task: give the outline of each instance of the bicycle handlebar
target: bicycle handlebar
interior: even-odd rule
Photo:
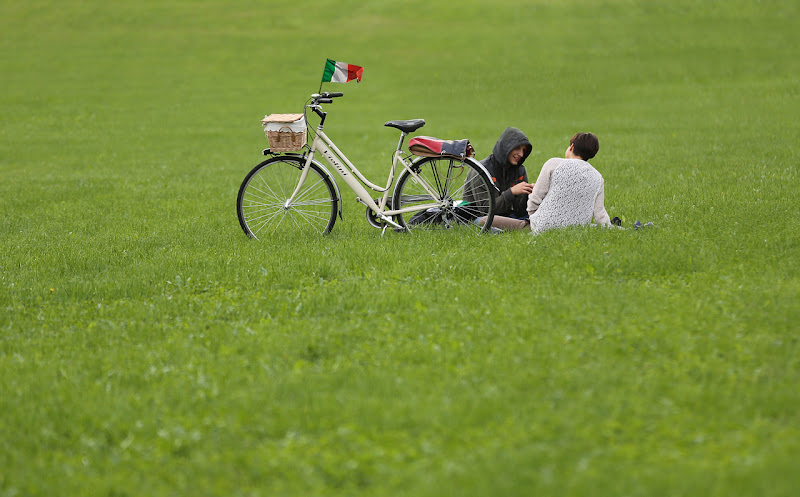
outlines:
[[[325,113],[321,109],[320,104],[328,104],[333,102],[333,98],[343,96],[343,92],[325,92],[318,94],[311,94],[311,103],[306,106],[310,108],[322,119],[320,126],[324,121]]]
[[[340,92],[321,92],[323,93],[316,94],[316,93],[311,95],[311,98],[318,101],[320,99],[329,99],[333,98],[342,97],[344,93]]]

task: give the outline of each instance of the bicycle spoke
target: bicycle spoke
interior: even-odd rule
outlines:
[[[280,203],[280,196],[275,193],[271,191],[267,192],[253,186],[248,193],[248,195],[258,198],[262,198],[267,201],[272,200],[276,201],[276,202]],[[261,194],[260,196],[255,194],[254,191]]]
[[[262,228],[269,225],[275,218],[281,216],[285,216],[285,211],[283,212],[279,211],[275,211],[275,212],[267,216],[263,216],[264,219],[257,225],[259,227],[253,231],[256,235],[260,232]],[[280,224],[280,220],[278,224]]]
[[[265,199],[261,197],[248,193],[248,197],[242,200],[248,202],[247,206],[279,207],[277,206],[283,207],[283,202],[276,198]]]
[[[320,179],[312,185],[308,186],[298,194],[293,205],[304,205],[305,203],[304,199],[310,197],[316,197],[321,190],[326,187],[322,179]],[[318,199],[313,202],[317,202],[320,200],[325,200],[325,199]],[[330,199],[326,199],[328,200],[330,203]]]
[[[253,187],[258,191],[264,193],[267,197],[271,197],[277,199],[281,199],[286,198],[285,192],[283,190],[284,181],[276,178],[272,183],[275,187],[280,187],[281,192],[275,192],[268,182],[267,183],[266,174],[262,174],[258,178],[261,184],[269,192],[264,192],[256,187]],[[275,176],[275,171],[270,171],[274,177]]]
[[[319,229],[320,225],[320,221],[323,221],[327,219],[324,215],[321,215],[313,212],[296,210],[292,212],[298,215],[298,217],[305,221],[311,227],[319,232],[323,231]],[[300,224],[294,215],[292,216],[293,221],[298,225]]]
[[[295,203],[291,206],[296,208],[304,206],[308,207],[313,206],[318,206],[323,205],[321,206],[329,205],[333,202],[329,199],[313,199],[315,200],[310,200],[300,203]]]
[[[443,194],[441,179],[441,177],[438,171],[438,162],[433,162],[431,169],[431,174],[433,177],[435,187],[435,191],[439,194],[439,198],[442,198]]]
[[[453,166],[454,161],[450,160],[448,165],[446,177],[444,179],[444,183],[442,192],[444,197],[449,198],[453,198],[450,194],[450,185],[455,181],[452,175],[454,164]]]

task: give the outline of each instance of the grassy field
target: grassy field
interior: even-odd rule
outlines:
[[[47,495],[147,496],[406,495],[790,496],[800,487],[800,235],[800,91],[800,4],[786,1],[514,1],[362,1],[272,2],[220,1],[1,1],[0,10],[0,497]],[[546,159],[561,155],[574,131],[592,131],[600,137],[601,151],[592,162],[606,179],[606,209],[630,228],[637,219],[657,226],[643,230],[567,229],[532,235],[460,236],[447,233],[381,234],[365,222],[363,207],[344,189],[344,216],[330,236],[308,238],[289,232],[255,243],[241,232],[235,214],[236,189],[267,144],[258,121],[266,113],[299,112],[309,93],[316,92],[326,57],[365,66],[363,83],[325,86],[346,93],[330,107],[326,130],[373,181],[383,180],[398,134],[382,125],[386,120],[424,117],[423,135],[470,139],[482,159],[506,126],[520,127],[535,145],[526,165],[533,179]]]

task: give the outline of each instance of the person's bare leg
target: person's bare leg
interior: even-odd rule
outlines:
[[[505,230],[519,230],[528,228],[530,224],[528,220],[519,219],[502,216],[494,216],[492,224],[492,228],[497,228]],[[485,223],[485,217],[481,217],[475,221],[482,227]]]

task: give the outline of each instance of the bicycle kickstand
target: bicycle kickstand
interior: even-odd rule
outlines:
[[[397,230],[409,231],[402,227],[393,221],[387,216],[383,214],[379,214],[376,216],[385,223],[382,229],[381,237],[383,237],[385,233],[386,228],[390,225]]]

